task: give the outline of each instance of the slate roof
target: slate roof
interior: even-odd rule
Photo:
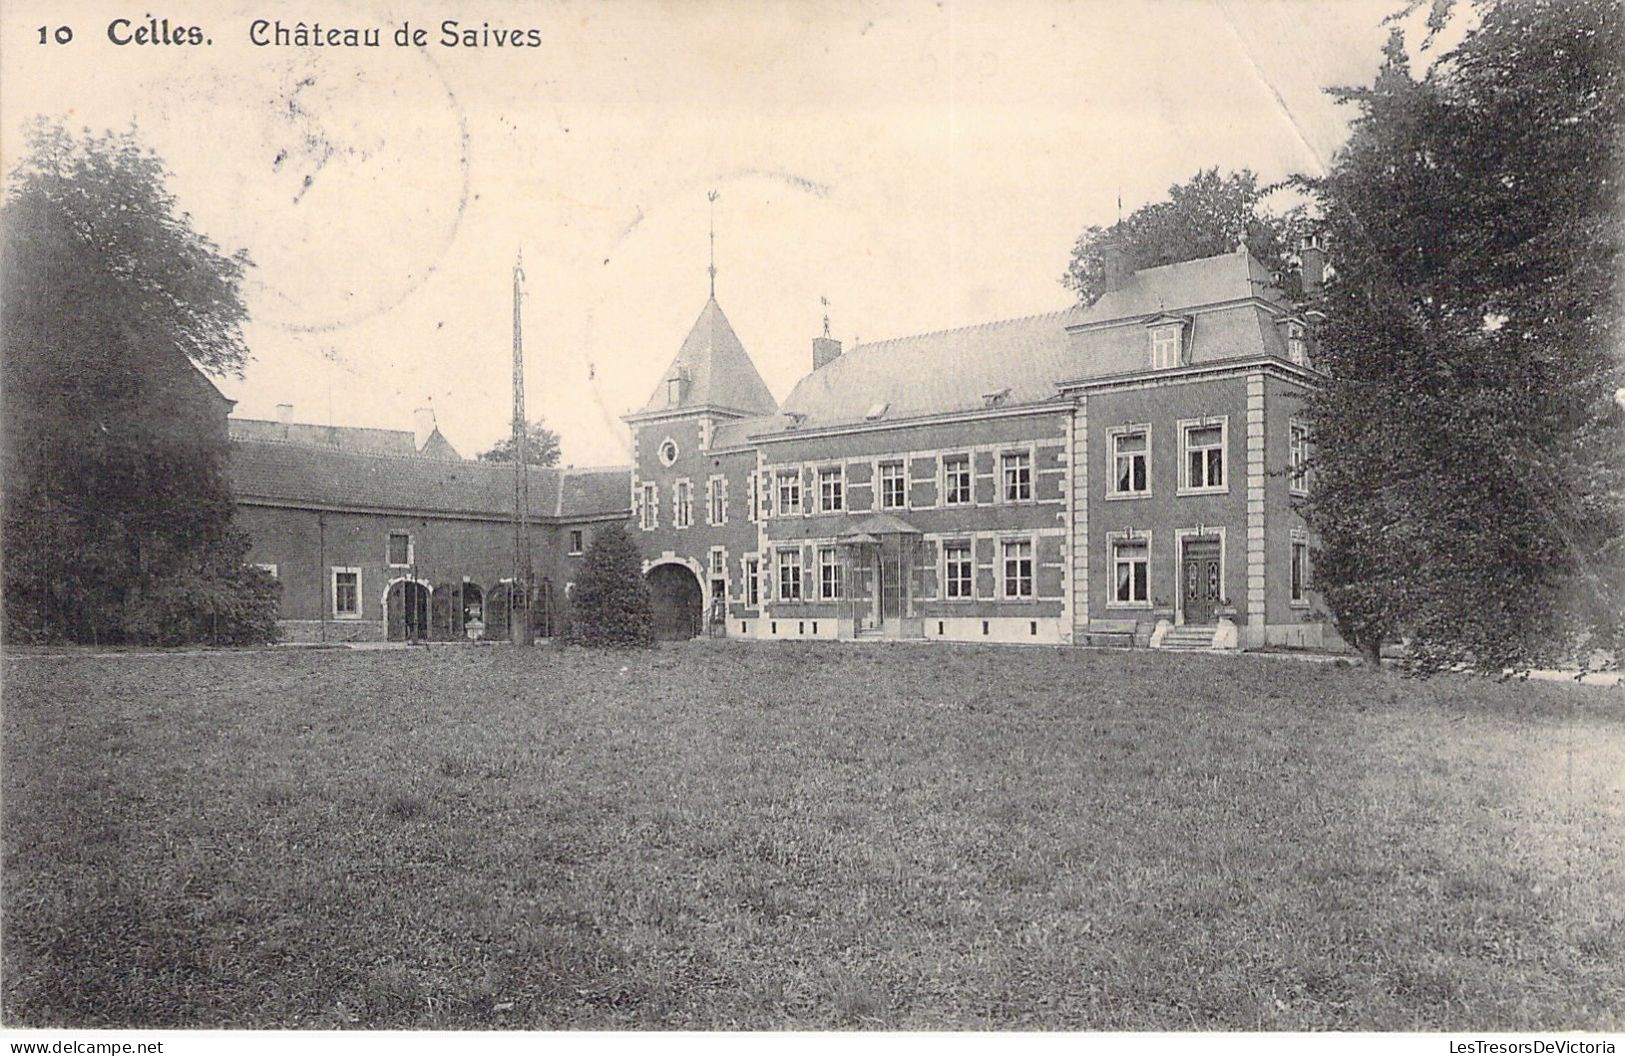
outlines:
[[[305,423],[285,423],[267,420],[228,418],[228,435],[234,440],[277,441],[363,454],[457,460],[462,458],[436,428],[419,452],[413,431],[341,426],[327,426]]]
[[[751,415],[772,414],[778,406],[713,295],[707,302],[676,356],[661,378],[641,413],[704,407],[728,409]],[[681,401],[675,405],[669,402],[667,381],[680,370],[688,380]]]
[[[233,491],[239,500],[325,508],[399,511],[405,514],[434,513],[509,517],[513,508],[514,480],[512,464],[354,453],[291,442],[234,440],[228,470]],[[530,514],[540,522],[554,519],[622,515],[630,508],[630,468],[567,470],[549,467],[530,467]]]
[[[1057,399],[1059,383],[1147,370],[1146,320],[1173,311],[1191,318],[1189,362],[1199,363],[1262,353],[1284,355],[1284,342],[1273,321],[1288,306],[1265,268],[1243,250],[1231,253],[1139,271],[1090,306],[859,345],[801,380],[784,403],[782,415],[764,420],[751,431],[762,436],[789,430],[790,415],[802,416],[797,428],[862,422],[872,409],[887,403],[882,421],[977,410],[991,405],[988,396],[1006,390],[996,406],[1040,405]]]

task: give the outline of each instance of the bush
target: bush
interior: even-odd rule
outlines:
[[[573,611],[565,632],[566,641],[591,647],[646,647],[653,644],[652,613],[648,588],[643,576],[638,553],[620,524],[597,533],[585,556],[584,565],[573,592]]]

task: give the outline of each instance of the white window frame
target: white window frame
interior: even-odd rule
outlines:
[[[1286,339],[1287,352],[1289,361],[1297,365],[1308,366],[1308,340],[1307,329],[1303,323],[1289,320],[1286,327],[1287,332]]]
[[[760,555],[755,553],[742,555],[741,562],[742,575],[744,580],[744,603],[747,608],[758,608],[760,604]]]
[[[640,491],[641,496],[640,515],[640,528],[645,531],[655,530],[659,524],[659,486],[657,482],[641,482]]]
[[[802,549],[798,546],[779,548],[775,551],[774,569],[775,573],[775,598],[781,601],[801,601],[804,595],[804,585],[802,573]],[[786,571],[794,571],[794,589],[792,594],[786,579]]]
[[[727,481],[724,475],[714,474],[708,477],[706,503],[708,524],[718,526],[727,525]]]
[[[998,595],[1002,600],[1025,601],[1037,601],[1038,541],[1033,535],[1002,537],[998,539],[996,559],[997,563]],[[1007,550],[1016,546],[1027,546],[1026,562],[1028,566],[1026,578],[1028,590],[1024,593],[1010,591],[1009,572],[1011,557]],[[1018,585],[1021,578],[1019,569],[1017,575]]]
[[[1288,477],[1290,494],[1304,496],[1309,493],[1308,469],[1307,463],[1310,449],[1310,433],[1308,423],[1299,418],[1290,418],[1289,423],[1289,472]]]
[[[329,599],[332,618],[339,620],[362,620],[363,600],[363,569],[358,566],[331,566]],[[346,612],[340,610],[337,587],[340,574],[353,574],[355,578],[355,586],[354,611]]]
[[[775,471],[774,476],[774,514],[780,517],[801,516],[803,508],[801,472],[799,468]],[[786,489],[787,485],[790,489],[789,494],[794,499],[793,503],[786,501],[787,496]]]
[[[910,484],[907,460],[903,458],[891,458],[877,461],[875,465],[875,477],[878,493],[875,509],[882,510],[908,509]],[[890,497],[887,485],[894,479],[900,486],[900,502],[892,503],[888,501]],[[896,478],[889,477],[887,471],[894,468],[896,472]]]
[[[941,579],[942,587],[939,594],[943,600],[956,603],[974,601],[976,593],[976,563],[974,538],[967,537],[944,540],[939,544],[939,575]],[[964,584],[966,591],[962,594],[953,594],[949,588],[955,581],[952,575],[948,552],[950,549],[961,550],[966,554],[963,566],[966,573]]]
[[[1108,429],[1107,457],[1110,461],[1106,498],[1114,500],[1147,498],[1153,494],[1152,457],[1152,429],[1150,423],[1130,423]],[[1141,490],[1119,490],[1120,460],[1135,457],[1143,458],[1145,469],[1145,487]],[[1117,452],[1118,439],[1140,434],[1145,438],[1144,451],[1122,455]]]
[[[279,579],[279,571],[277,563],[255,563],[255,567],[265,572],[275,579]]]
[[[844,585],[844,577],[838,548],[831,546],[819,546],[816,552],[818,575],[818,598],[823,601],[837,601],[841,599]],[[833,576],[826,576],[828,572],[833,572]]]
[[[1150,577],[1152,557],[1152,531],[1128,530],[1120,532],[1107,532],[1106,537],[1107,597],[1106,607],[1110,609],[1152,609]],[[1144,599],[1134,599],[1132,570],[1130,578],[1130,599],[1121,601],[1117,596],[1119,563],[1144,564],[1145,595]],[[1119,562],[1118,547],[1122,544],[1144,544],[1145,557],[1137,561]]]
[[[1310,587],[1309,543],[1307,531],[1300,529],[1292,529],[1290,533],[1289,567],[1289,605],[1294,608],[1306,609],[1310,607],[1309,593]],[[1301,553],[1301,565],[1299,558]]]
[[[1180,458],[1178,495],[1223,494],[1229,492],[1231,476],[1228,443],[1228,415],[1219,415],[1195,419],[1180,419],[1177,424]],[[1189,479],[1191,449],[1189,443],[1189,435],[1192,430],[1210,428],[1216,425],[1220,430],[1219,450],[1222,482],[1217,485],[1205,484],[1193,485]],[[1198,450],[1209,451],[1215,448],[1204,447]],[[1206,472],[1207,461],[1204,457],[1204,477]]]
[[[1183,362],[1183,325],[1178,323],[1162,323],[1149,328],[1151,370],[1178,368]]]
[[[415,554],[413,534],[408,530],[391,530],[386,533],[386,549],[385,562],[387,568],[409,568],[413,566]],[[402,562],[394,562],[393,557],[393,539],[398,536],[406,536],[406,560]]]
[[[997,461],[997,482],[1000,501],[1005,504],[1021,504],[1035,501],[1036,458],[1032,447],[1004,450],[999,453]],[[1013,459],[1025,459],[1025,473],[1024,483],[1025,494],[1011,495],[1011,482],[1008,463]]]
[[[845,495],[846,491],[845,470],[844,465],[820,466],[816,472],[818,495],[818,508],[820,513],[843,512],[846,508]],[[826,500],[826,478],[832,479],[835,487],[834,497],[837,501],[831,506]]]
[[[939,457],[939,474],[938,485],[941,505],[953,507],[972,506],[975,502],[974,480],[975,482],[974,455],[970,452],[946,452]],[[957,500],[950,499],[951,493],[949,467],[950,462],[962,462],[965,467],[963,497]]]
[[[673,529],[687,529],[693,525],[692,496],[692,481],[688,478],[678,478],[673,483],[672,494],[674,507]]]
[[[671,437],[666,436],[657,447],[657,456],[662,465],[670,468],[681,456],[681,449]],[[669,446],[671,455],[668,460],[666,453]]]

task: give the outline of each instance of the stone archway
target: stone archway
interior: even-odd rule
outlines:
[[[390,641],[421,641],[430,638],[430,608],[431,592],[428,585],[411,579],[396,579],[388,585],[385,596],[385,605],[387,636]]]
[[[650,592],[654,636],[661,640],[686,640],[697,636],[702,632],[703,593],[699,579],[687,565],[672,562],[653,565],[645,574]]]

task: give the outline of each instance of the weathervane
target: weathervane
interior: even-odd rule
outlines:
[[[715,190],[710,190],[707,196],[710,207],[710,261],[708,269],[710,280],[710,298],[715,299],[715,281],[717,273],[715,261],[715,213],[714,204],[719,196],[719,192]]]
[[[825,310],[823,317],[823,335],[826,339],[830,337],[830,319],[828,311],[829,303],[827,297],[821,295],[820,300],[821,304]]]

